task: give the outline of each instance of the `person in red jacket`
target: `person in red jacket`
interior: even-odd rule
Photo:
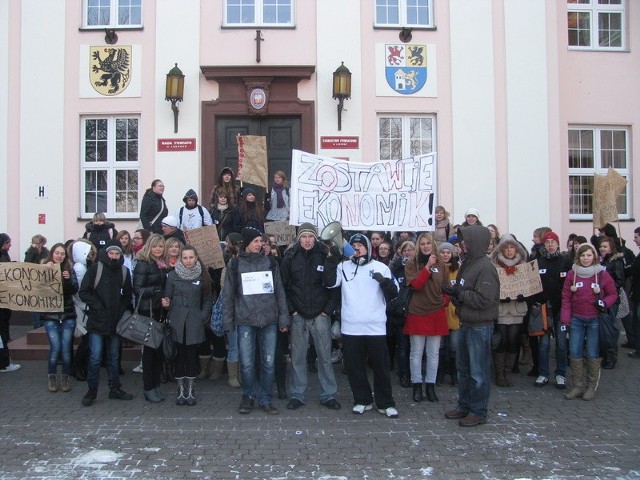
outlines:
[[[595,249],[592,245],[584,243],[578,247],[572,268],[567,274],[562,293],[561,322],[564,327],[569,329],[569,355],[573,384],[572,390],[566,394],[565,398],[570,400],[581,397],[585,400],[593,400],[600,376],[601,357],[599,359],[599,313],[605,311],[616,303],[618,296],[614,280],[600,263]],[[587,375],[586,390],[585,389],[583,355],[586,356]],[[586,352],[583,351],[586,339]]]

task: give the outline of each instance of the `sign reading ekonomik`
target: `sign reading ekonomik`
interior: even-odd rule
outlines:
[[[359,149],[359,137],[355,136],[321,136],[321,149]]]
[[[174,151],[196,151],[196,138],[177,138],[175,139],[157,139],[157,149],[159,152]]]

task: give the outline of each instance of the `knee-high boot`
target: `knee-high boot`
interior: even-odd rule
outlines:
[[[507,386],[505,380],[504,376],[505,366],[505,352],[493,352],[493,358],[495,378],[495,382],[497,386],[502,387]]]
[[[593,400],[594,397],[599,384],[601,363],[602,359],[600,358],[593,359],[589,358],[586,363],[587,369],[587,387],[585,392],[582,398],[587,401]]]
[[[505,357],[504,376],[505,386],[510,387],[514,386],[513,379],[511,375],[512,371],[512,367],[516,359],[516,353],[505,353]]]
[[[583,396],[584,392],[584,365],[583,358],[570,358],[569,360],[571,369],[573,388],[565,395],[565,399],[572,400],[577,398]]]

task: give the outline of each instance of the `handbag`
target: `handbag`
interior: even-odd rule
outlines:
[[[210,324],[211,329],[214,334],[219,337],[224,337],[224,330],[222,318],[222,303],[223,291],[221,291],[212,309]]]
[[[628,297],[624,288],[619,288],[619,307],[615,318],[621,319],[629,315],[631,312],[629,301]]]
[[[165,360],[172,360],[176,357],[177,351],[176,343],[177,339],[176,333],[174,328],[173,328],[170,323],[168,319],[166,322],[162,324],[163,330],[162,349],[164,356]]]
[[[536,303],[529,309],[528,326],[528,336],[541,336],[547,333],[553,324],[553,320],[551,307],[546,303],[542,304]]]
[[[386,307],[386,311],[389,316],[398,317],[403,319],[407,317],[409,305],[412,296],[413,290],[409,285],[402,285],[397,296],[388,302]]]
[[[600,312],[598,315],[599,331],[599,345],[601,350],[616,349],[618,345],[618,341],[620,330],[617,319],[613,314],[612,309],[608,309],[604,312]]]
[[[164,337],[163,325],[152,318],[141,315],[138,312],[139,302],[135,308],[134,312],[125,311],[119,321],[116,328],[116,333],[122,337],[135,343],[150,347],[155,349],[159,348]],[[150,301],[150,312],[152,310]]]

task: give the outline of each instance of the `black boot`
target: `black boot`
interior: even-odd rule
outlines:
[[[613,369],[617,362],[618,353],[617,349],[609,349],[604,352],[604,357],[602,363],[602,369]]]
[[[433,383],[427,383],[426,386],[426,395],[429,402],[438,402],[439,400],[435,392],[435,387]]]
[[[423,400],[422,385],[421,383],[413,383],[413,400],[416,402],[420,402]]]
[[[401,387],[406,388],[408,388],[412,386],[409,376],[405,374],[404,374],[400,376],[400,383]]]

